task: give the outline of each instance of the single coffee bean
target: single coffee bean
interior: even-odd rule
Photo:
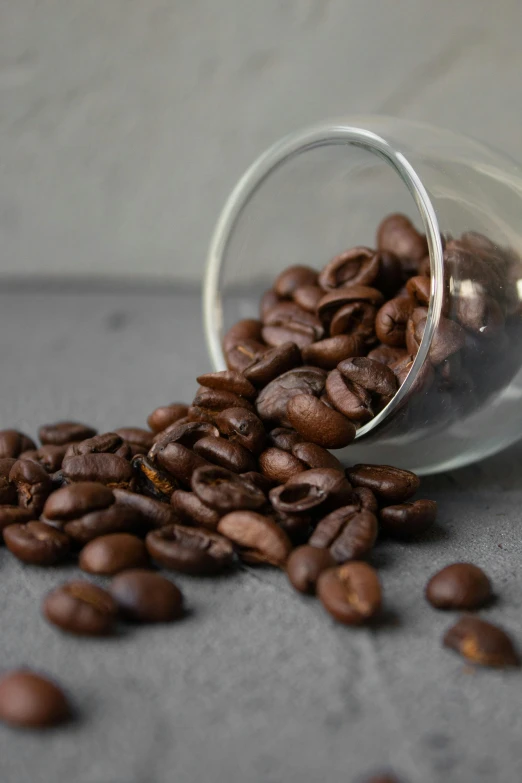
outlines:
[[[32,512],[27,509],[21,508],[17,506],[5,505],[0,505],[0,541],[3,532],[7,527],[16,524],[23,524],[32,520],[33,516]]]
[[[135,511],[142,519],[144,529],[152,529],[174,524],[180,521],[176,513],[175,509],[168,504],[148,497],[142,496],[128,490],[119,489],[115,489],[114,493],[118,506],[124,509]]]
[[[454,650],[471,663],[484,666],[497,667],[520,666],[520,658],[510,638],[504,630],[488,622],[472,616],[464,616],[446,632],[443,642],[444,646]]]
[[[417,490],[420,484],[419,478],[413,472],[384,465],[365,465],[359,464],[347,469],[346,474],[350,482],[356,487],[365,487],[372,490],[382,504],[401,503],[411,497]]]
[[[281,449],[274,447],[268,447],[259,457],[259,468],[263,475],[269,479],[279,484],[285,483],[293,476],[307,469],[307,465],[298,458],[290,453]]]
[[[377,614],[380,609],[382,601],[382,592],[377,572],[369,564],[362,562],[352,561],[336,568],[329,569],[320,574],[317,583],[317,594],[324,607],[337,621],[349,625],[358,625],[369,621]]]
[[[27,669],[21,669],[8,672],[0,680],[0,720],[7,724],[18,727],[39,729],[54,726],[63,722],[71,717],[71,709],[65,695],[59,686],[50,680]]]
[[[299,394],[289,399],[287,407],[287,416],[291,424],[305,439],[325,448],[332,449],[344,448],[355,438],[356,430],[353,424],[336,410],[330,409],[314,396]]]
[[[274,512],[273,519],[286,534],[294,546],[298,546],[307,542],[310,535],[312,521],[311,517],[303,514],[296,515]]]
[[[325,513],[330,510],[349,504],[352,498],[352,488],[350,483],[346,478],[343,472],[328,468],[319,468],[305,471],[295,476],[287,482],[286,487],[288,489],[303,485],[303,486],[314,487],[324,493],[324,504],[321,508]],[[291,510],[281,508],[282,512],[286,510],[291,514]]]
[[[152,461],[155,461],[158,453],[166,446],[170,443],[179,443],[188,449],[192,449],[195,443],[203,437],[212,436],[218,437],[220,433],[216,426],[207,422],[191,421],[189,422],[178,422],[168,429],[154,444],[149,451],[148,456]],[[242,408],[238,410],[245,411]]]
[[[419,536],[426,532],[435,522],[437,510],[437,502],[430,500],[418,500],[412,503],[404,503],[383,508],[380,513],[381,529],[387,534],[392,537],[405,540]]]
[[[262,322],[255,319],[243,319],[234,324],[226,333],[223,339],[223,347],[226,354],[239,343],[246,340],[250,340],[260,342],[261,338]]]
[[[223,514],[231,511],[243,509],[257,510],[265,505],[266,499],[263,491],[251,482],[232,472],[216,466],[200,467],[194,471],[191,482],[191,487],[199,499],[208,506]]]
[[[85,455],[71,457],[64,460],[62,467],[63,476],[73,482],[98,482],[113,488],[128,488],[133,478],[133,469],[130,463],[123,458],[111,453],[93,453]]]
[[[429,304],[431,293],[431,281],[429,276],[417,275],[410,278],[406,283],[406,288],[410,295],[415,301],[416,305],[425,306]]]
[[[271,430],[268,434],[268,438],[269,444],[279,449],[291,452],[297,443],[303,442],[303,438],[294,429],[283,427],[279,427]]]
[[[406,265],[406,269],[415,269],[418,262],[428,254],[428,249],[426,237],[418,232],[410,220],[406,216],[399,214],[393,214],[386,217],[379,225],[377,233],[377,244],[380,249],[393,253],[401,259],[411,263]]]
[[[211,531],[178,525],[173,525],[147,533],[146,544],[150,556],[162,566],[184,573],[195,575],[210,575],[215,574],[231,566],[233,562],[234,551],[230,542],[223,536]]]
[[[190,485],[192,475],[199,468],[210,466],[206,460],[181,444],[182,443],[172,442],[161,447],[156,456],[157,463],[174,478],[182,484],[186,486]]]
[[[291,541],[286,534],[272,519],[252,511],[236,511],[225,515],[218,524],[218,531],[238,547],[240,558],[245,562],[252,564],[268,564],[283,567],[292,549]]]
[[[244,376],[257,388],[262,388],[278,377],[294,369],[302,364],[301,353],[297,345],[293,342],[287,342],[268,350],[261,355],[256,357],[244,370]]]
[[[96,430],[87,425],[76,422],[66,421],[45,425],[39,428],[38,435],[42,444],[61,445],[68,444],[72,442],[82,441],[96,435]]]
[[[289,580],[295,589],[302,593],[315,595],[317,581],[321,573],[327,569],[335,566],[335,562],[330,553],[327,549],[319,549],[310,545],[303,545],[294,550],[290,555],[287,562],[287,573]]]
[[[373,284],[379,272],[379,256],[375,251],[365,247],[354,247],[333,258],[324,268],[319,275],[318,281],[320,286],[325,290],[335,289],[339,287],[358,284],[367,286]]]
[[[179,519],[178,521],[185,525],[191,525],[202,526],[212,530],[216,530],[220,517],[219,513],[202,502],[194,492],[189,492],[182,490],[176,490],[172,495],[171,500],[171,504]]]
[[[113,575],[130,568],[146,568],[149,563],[148,553],[142,540],[133,535],[125,533],[117,533],[99,537],[89,542],[82,550],[79,557],[79,568],[89,573],[103,575]]]
[[[108,508],[91,512],[74,520],[67,521],[63,530],[75,543],[83,545],[98,537],[116,533],[123,533],[144,534],[147,526],[140,512],[136,510],[115,503]]]
[[[138,454],[132,459],[132,464],[135,474],[135,488],[138,493],[151,497],[160,501],[169,501],[173,491],[179,487],[179,485],[175,478],[165,471],[161,469],[150,460],[146,455]]]
[[[106,508],[114,503],[114,495],[111,489],[101,483],[93,482],[80,482],[63,487],[54,492],[48,497],[43,510],[43,517],[54,524],[74,519],[93,511]]]
[[[115,433],[121,437],[125,442],[130,443],[132,447],[136,447],[143,453],[147,453],[153,444],[153,433],[146,429],[135,427],[123,427],[115,430]]]
[[[107,432],[79,442],[70,444],[66,449],[64,457],[81,456],[93,453],[115,453],[125,444],[121,436],[114,432]]]
[[[442,317],[439,322],[439,325],[432,339],[429,352],[429,356],[431,363],[435,366],[441,364],[444,360],[465,346],[466,334],[463,328],[457,323],[446,318]],[[415,329],[415,342],[420,345],[427,320],[427,318],[423,318],[417,322]]]
[[[302,357],[304,362],[328,370],[334,370],[341,361],[350,357],[358,356],[362,355],[366,352],[367,348],[364,342],[360,337],[350,334],[340,334],[314,343],[302,349]]]
[[[326,387],[328,399],[335,408],[338,411],[351,421],[363,424],[372,419],[375,413],[373,408],[372,397],[370,393],[360,385],[352,382],[343,376],[336,368],[329,373],[326,382]]]
[[[21,459],[31,459],[39,464],[49,473],[54,473],[60,469],[64,458],[68,449],[68,445],[45,445],[34,451],[23,452],[20,456]]]
[[[347,333],[351,335],[364,345],[365,350],[374,345],[377,340],[375,333],[375,320],[377,312],[377,308],[369,303],[356,301],[345,305],[338,310],[332,318],[330,325],[330,333],[331,337],[341,335]]]
[[[387,345],[381,344],[367,354],[368,358],[386,365],[389,366],[407,356],[408,356],[407,351],[403,348],[398,348]]]
[[[318,303],[324,294],[324,291],[319,286],[313,285],[303,285],[294,290],[292,298],[295,303],[304,310],[315,314]],[[264,313],[268,312],[268,307]]]
[[[400,259],[394,254],[386,251],[378,250],[379,266],[379,272],[376,279],[373,281],[372,285],[383,293],[386,298],[391,298],[395,296],[401,287],[403,282],[403,272]]]
[[[214,418],[219,412],[231,407],[242,408],[253,411],[252,403],[247,399],[232,392],[202,387],[200,387],[193,400],[192,407],[195,408],[203,414],[209,416],[208,420],[214,423]]]
[[[197,377],[197,381],[201,386],[221,391],[231,392],[248,399],[253,399],[256,395],[256,388],[247,380],[243,374],[235,371],[226,370],[222,371],[204,374]]]
[[[374,546],[378,531],[377,517],[371,512],[364,510],[359,510],[356,506],[348,505],[337,509],[321,519],[310,539],[309,543],[313,546],[323,549],[328,549],[336,563],[341,564],[350,560],[358,560],[366,556]]]
[[[360,508],[369,511],[377,516],[379,509],[379,505],[374,493],[369,489],[365,487],[353,487],[353,502],[359,504]]]
[[[356,357],[342,361],[338,366],[339,372],[348,380],[352,383],[358,384],[371,393],[372,397],[380,401],[384,404],[392,398],[397,390],[398,386],[396,377],[391,369],[382,363],[376,362],[366,357]]]
[[[265,344],[255,340],[245,339],[230,346],[225,352],[226,363],[229,370],[241,372],[245,371],[255,360],[267,352],[268,348]]]
[[[0,430],[0,458],[18,458],[21,453],[30,450],[36,450],[36,445],[33,440],[24,434],[16,430],[5,429],[7,430]]]
[[[260,419],[254,414],[242,408],[230,408],[216,415],[215,423],[220,433],[227,438],[230,442],[237,443],[254,455],[258,455],[264,448],[266,441],[266,434],[265,429]]]
[[[262,334],[263,340],[269,345],[275,347],[285,344],[290,341],[295,343],[301,349],[324,336],[324,328],[319,318],[314,314],[302,309],[293,302],[282,301],[273,307],[265,316]]]
[[[118,574],[112,581],[110,588],[110,593],[117,604],[121,613],[127,620],[146,623],[161,623],[175,621],[183,616],[183,596],[180,590],[173,582],[158,574],[150,571],[138,569],[131,569]]]
[[[280,301],[280,299],[273,289],[268,289],[262,294],[260,301],[260,316],[262,320],[267,312]]]
[[[256,469],[256,462],[251,452],[239,443],[219,437],[208,436],[197,441],[193,448],[194,452],[205,459],[209,462],[220,466],[237,473],[242,473]]]
[[[324,504],[328,496],[325,490],[312,484],[306,484],[294,486],[289,486],[285,484],[272,489],[269,494],[270,502],[273,508],[278,515],[308,515],[315,511]]]
[[[53,489],[52,481],[44,468],[37,463],[27,460],[23,460],[19,459],[12,467],[9,474],[9,482],[16,488],[19,506],[25,508],[33,514],[33,518],[37,518],[41,513],[44,507],[45,502]]]
[[[475,296],[467,297],[462,296],[458,298],[456,304],[456,317],[460,325],[485,339],[494,339],[501,333],[504,327],[505,321],[504,313],[500,304],[496,299],[481,292],[476,292]]]
[[[382,293],[376,289],[365,285],[350,285],[335,289],[325,294],[318,304],[317,311],[319,317],[326,323],[330,323],[334,315],[342,308],[348,305],[361,302],[376,307],[380,307],[384,300]],[[332,331],[329,332],[333,335]]]
[[[428,313],[428,307],[416,307],[411,314],[406,325],[405,342],[406,340],[406,348],[409,354],[415,356],[419,349],[422,339]],[[421,324],[421,328],[419,330],[419,324]]]
[[[46,566],[53,565],[64,560],[69,552],[70,542],[68,536],[51,526],[38,521],[30,521],[24,524],[14,524],[5,528],[3,532],[5,544],[11,553],[21,561],[28,564]]]
[[[394,347],[404,348],[406,344],[406,328],[407,324],[415,305],[411,298],[401,297],[397,297],[389,300],[377,311],[375,322],[375,329],[378,339],[385,344]]]
[[[86,581],[76,580],[65,584],[55,589],[47,595],[43,603],[43,612],[47,620],[64,631],[79,635],[104,635],[112,631],[117,617],[117,605],[109,593],[105,590]]]
[[[291,297],[296,289],[304,285],[315,285],[317,282],[317,272],[312,268],[302,265],[295,265],[287,268],[280,273],[274,282],[273,289],[277,296],[283,299]]]
[[[435,574],[429,581],[426,588],[426,597],[430,604],[436,608],[443,609],[452,609],[471,610],[480,608],[492,598],[492,589],[490,581],[486,574],[478,567],[470,563],[455,563],[444,568]]]
[[[169,426],[187,415],[188,409],[188,405],[181,403],[172,403],[165,406],[161,406],[155,409],[147,418],[147,423],[153,433],[158,433],[163,431]]]
[[[306,442],[297,442],[292,449],[292,455],[300,460],[307,467],[304,469],[326,468],[330,468],[342,471],[344,468],[337,458],[324,448],[314,443]]]
[[[278,426],[292,427],[287,417],[287,406],[290,399],[299,394],[307,394],[318,397],[323,393],[326,379],[326,372],[319,368],[305,366],[285,373],[269,383],[259,394],[256,404],[258,414],[264,422]]]
[[[275,482],[270,479],[259,472],[255,471],[250,471],[239,475],[245,480],[250,483],[255,487],[259,489],[267,496],[269,491],[273,488]]]

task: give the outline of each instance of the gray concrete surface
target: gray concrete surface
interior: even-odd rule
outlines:
[[[384,585],[385,609],[381,621],[369,630],[337,627],[316,602],[294,594],[281,572],[249,568],[217,581],[174,576],[184,590],[191,614],[179,624],[153,628],[125,628],[115,639],[95,640],[68,638],[42,621],[39,608],[44,592],[77,573],[73,567],[46,571],[22,566],[4,551],[0,551],[0,671],[25,664],[59,678],[78,709],[78,720],[69,727],[40,735],[0,728],[0,780],[4,783],[219,783],[315,783],[319,780],[351,782],[368,770],[390,766],[409,783],[511,783],[522,779],[522,673],[472,669],[440,645],[441,636],[456,616],[431,610],[422,597],[427,577],[441,566],[462,558],[484,567],[493,580],[498,602],[480,614],[506,626],[522,648],[522,540],[520,526],[522,449],[517,447],[496,458],[452,474],[424,479],[422,493],[440,503],[440,523],[428,540],[410,545],[380,544],[373,555]],[[40,423],[70,416],[93,422],[100,428],[143,423],[148,412],[162,402],[191,397],[195,375],[209,367],[200,331],[198,294],[187,291],[104,291],[93,289],[82,291],[0,291],[0,427],[15,425],[34,433]]]
[[[522,117],[520,94],[522,8],[519,0],[371,0],[265,0],[256,3],[237,0],[146,0],[1,0],[0,15],[0,274],[55,273],[200,278],[211,230],[228,192],[250,162],[282,135],[323,118],[362,113],[383,113],[432,122],[476,136],[519,158]]]

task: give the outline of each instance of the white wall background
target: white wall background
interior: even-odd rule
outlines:
[[[211,230],[225,197],[246,166],[268,145],[288,131],[329,116],[364,112],[387,113],[429,121],[474,135],[522,159],[522,0],[232,0],[0,0],[0,274],[98,274],[199,279]]]

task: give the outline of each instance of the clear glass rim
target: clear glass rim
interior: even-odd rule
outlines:
[[[226,365],[221,344],[223,328],[223,320],[220,284],[224,258],[236,225],[252,197],[270,175],[290,159],[309,150],[322,146],[344,144],[365,149],[379,157],[396,172],[410,193],[417,208],[427,240],[430,262],[431,279],[430,298],[426,325],[420,347],[407,377],[389,404],[371,420],[357,431],[357,438],[361,438],[374,430],[399,408],[416,380],[427,358],[430,346],[440,320],[443,300],[443,253],[441,235],[435,210],[427,191],[413,166],[402,153],[383,137],[363,127],[332,122],[310,127],[284,137],[269,148],[251,165],[240,179],[227,200],[216,225],[209,249],[203,286],[203,322],[206,342],[215,369],[225,369]]]

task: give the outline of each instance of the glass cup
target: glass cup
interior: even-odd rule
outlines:
[[[221,336],[238,318],[259,318],[259,298],[284,268],[297,263],[319,268],[348,247],[363,245],[376,247],[375,230],[387,214],[400,213],[408,216],[422,234],[426,257],[400,260],[425,284],[417,292],[395,291],[413,302],[407,329],[407,358],[396,373],[402,385],[389,402],[369,421],[358,427],[356,439],[350,446],[334,453],[345,463],[385,463],[427,474],[459,467],[495,453],[518,439],[522,433],[522,263],[522,170],[505,156],[469,138],[423,124],[385,117],[363,117],[317,125],[282,139],[262,155],[240,179],[220,215],[210,247],[203,293],[205,335],[214,369],[226,368]]]

